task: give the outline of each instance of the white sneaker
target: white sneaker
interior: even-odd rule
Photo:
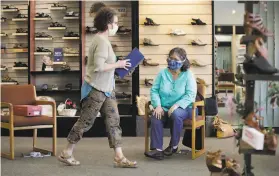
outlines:
[[[183,30],[179,29],[177,29],[173,30],[170,34],[172,35],[181,36],[187,35],[186,34]]]

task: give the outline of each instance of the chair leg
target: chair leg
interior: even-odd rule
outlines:
[[[144,126],[145,136],[145,152],[148,152],[149,150],[149,134],[148,123],[146,119],[145,121],[145,126],[144,124],[145,128]]]
[[[52,153],[53,151],[52,155],[55,156],[56,156],[56,148],[57,140],[57,136],[56,123],[53,127],[53,140]]]
[[[195,145],[196,137],[196,128],[193,128],[192,126],[192,159],[195,159],[196,155],[195,157],[196,153],[196,147],[195,149],[196,143]]]
[[[35,147],[36,149],[37,139],[37,129],[34,129],[33,132],[33,151],[34,149]]]
[[[205,148],[205,125],[203,125],[201,129],[202,135],[202,150],[206,149]]]
[[[14,130],[12,129],[8,130],[10,131],[10,159],[13,160],[14,160],[15,156],[14,151]]]

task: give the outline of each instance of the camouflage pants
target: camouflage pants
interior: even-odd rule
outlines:
[[[104,93],[94,89],[89,94],[82,102],[81,115],[80,117],[72,128],[67,138],[68,142],[72,144],[76,144],[82,137],[84,132],[88,131],[92,127],[99,111],[102,117],[105,117],[106,129],[108,133],[108,139],[110,148],[115,148],[120,146],[121,142],[122,130],[120,126],[120,119],[116,100],[115,96],[115,92],[111,93],[111,97],[106,97]]]

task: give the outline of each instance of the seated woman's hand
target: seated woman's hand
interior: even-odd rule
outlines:
[[[162,115],[163,115],[164,111],[161,106],[157,106],[154,111],[153,113],[153,117],[154,115],[157,119],[161,119]]]
[[[179,106],[175,104],[169,109],[168,114],[169,118],[173,112],[179,107]]]

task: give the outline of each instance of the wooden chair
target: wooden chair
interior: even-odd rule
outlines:
[[[220,73],[220,75],[218,77],[217,91],[219,92],[221,90],[225,90],[227,94],[227,90],[229,90],[233,91],[235,97],[236,90],[236,86],[234,82],[235,80],[235,78],[234,73]]]
[[[192,148],[192,159],[195,159],[205,153],[204,141],[205,137],[205,110],[204,106],[205,106],[204,100],[198,101],[196,99],[196,102],[193,102],[192,115],[192,119],[197,119],[195,120],[189,120],[189,119],[184,121],[184,129],[188,129],[192,130],[192,144],[191,142]],[[150,100],[145,106],[145,114],[144,118],[145,122],[144,125],[145,125],[144,129],[145,133],[145,152],[147,152],[150,150],[149,141],[149,135],[150,115],[150,109],[149,107],[151,104]],[[202,146],[201,150],[197,151],[196,148],[196,129],[199,129],[197,128],[201,128],[201,132]],[[198,91],[204,98],[206,93],[205,92],[206,88],[204,85],[198,84]],[[202,114],[197,117],[196,116],[196,108],[200,106],[199,111],[200,109],[199,114]]]
[[[34,85],[1,85],[1,105],[0,103],[1,109],[6,108],[10,110],[8,115],[1,116],[1,128],[9,129],[10,137],[10,153],[1,153],[1,157],[4,157],[13,160],[14,158],[14,131],[19,130],[26,130],[33,129],[33,151],[43,152],[44,153],[51,152],[52,156],[56,156],[56,132],[57,128],[56,121],[56,103],[51,101],[40,101],[36,100],[36,91]],[[42,115],[40,116],[30,117],[18,116],[14,115],[13,110],[14,105],[52,105],[52,117]],[[37,130],[46,128],[52,128],[53,132],[52,151],[49,151],[42,149],[36,147],[37,135]]]

